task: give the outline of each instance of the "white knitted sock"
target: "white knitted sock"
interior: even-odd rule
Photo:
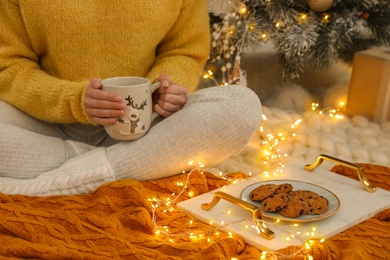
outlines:
[[[87,193],[92,191],[100,185],[106,182],[114,180],[114,174],[112,169],[106,158],[105,148],[98,148],[89,152],[74,158],[68,161],[57,169],[43,173],[33,178],[28,179],[0,178],[0,192],[8,194],[42,195],[51,195]]]

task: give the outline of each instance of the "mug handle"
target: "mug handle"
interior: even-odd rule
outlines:
[[[161,87],[162,86],[161,82],[156,82],[152,84],[151,88],[151,92],[153,95],[154,91],[155,91]],[[160,115],[154,111],[152,113],[152,117],[151,121],[153,121]]]

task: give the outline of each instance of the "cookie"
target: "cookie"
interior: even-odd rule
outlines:
[[[314,215],[318,215],[326,213],[328,210],[328,201],[325,197],[317,195],[319,196],[317,197],[309,198],[308,201],[309,205],[309,209],[307,213],[305,214]]]
[[[295,218],[303,215],[307,213],[309,209],[309,204],[307,200],[299,191],[289,192],[289,200],[287,203],[286,207],[283,208],[278,211],[281,215],[287,217],[291,218]]]
[[[274,194],[262,201],[262,210],[266,212],[275,212],[287,206],[287,204],[289,200],[289,195],[285,193],[280,193],[278,194]]]
[[[324,197],[312,191],[306,190],[303,190],[299,191],[300,195],[307,201],[308,205],[308,209],[306,213],[306,214],[313,215],[317,215],[326,213],[328,210],[328,200]]]
[[[277,189],[277,185],[275,184],[266,184],[258,187],[251,191],[249,195],[250,200],[255,201],[261,201],[267,198],[273,194]]]
[[[288,193],[293,190],[293,186],[292,185],[288,183],[286,183],[278,185],[277,190],[276,192],[281,193]]]

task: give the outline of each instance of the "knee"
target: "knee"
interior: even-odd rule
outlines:
[[[212,136],[216,137],[217,135],[219,140],[224,140],[226,146],[226,141],[235,148],[239,149],[246,144],[259,127],[262,116],[262,108],[260,100],[256,93],[252,90],[243,86],[223,86],[200,90],[196,95],[200,95],[195,99],[198,106],[196,106],[206,114],[210,115],[211,122],[210,120],[203,123],[208,126]],[[203,107],[204,103],[208,103],[207,108]],[[199,110],[198,113],[203,114]]]
[[[241,86],[225,86],[226,92],[225,101],[226,105],[225,112],[228,116],[224,119],[230,121],[229,125],[230,124],[237,124],[242,129],[248,129],[248,132],[253,132],[259,125],[261,120],[262,114],[262,107],[261,102],[259,98],[255,92],[249,88]]]

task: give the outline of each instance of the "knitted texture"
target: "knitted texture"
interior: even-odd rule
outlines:
[[[381,125],[370,121],[366,118],[362,116],[345,117],[342,119],[336,119],[327,115],[312,111],[308,111],[303,114],[272,107],[262,106],[263,114],[268,118],[262,122],[265,134],[254,135],[252,139],[243,152],[236,156],[224,161],[220,164],[209,170],[213,172],[228,172],[239,171],[247,173],[261,173],[267,156],[263,154],[264,148],[261,144],[265,135],[271,133],[275,136],[279,133],[283,133],[283,140],[279,138],[280,141],[277,146],[279,155],[289,155],[282,160],[284,164],[296,161],[302,161],[309,163],[315,162],[319,154],[325,154],[351,162],[357,162],[369,164],[380,165],[390,167],[390,121]],[[327,169],[331,169],[333,164],[326,165]],[[298,121],[299,125],[295,125]]]
[[[88,193],[104,183],[115,180],[115,176],[110,164],[106,159],[105,148],[98,148],[88,153],[84,154],[76,158],[69,160],[57,169],[43,173],[33,178],[24,179],[8,178],[1,178],[0,183],[0,190],[7,194],[20,194],[40,196],[49,195],[62,195]]]
[[[165,72],[172,80],[194,90],[198,83],[202,68],[209,54],[210,42],[209,21],[206,1],[188,0],[179,1],[175,0],[161,1],[154,0],[142,1],[92,1],[76,0],[72,1],[54,0],[49,2],[40,0],[5,0],[0,2],[0,98],[15,106],[36,118],[46,121],[61,123],[91,123],[82,105],[86,87],[92,78],[104,78],[118,76],[138,76],[147,77],[152,81]]]
[[[189,174],[181,174],[170,178],[144,182],[132,180],[116,181],[103,185],[92,193],[87,195],[34,197],[0,194],[0,255],[4,258],[23,259],[27,258],[44,259],[230,259],[234,257],[238,259],[260,259],[261,251],[244,243],[242,238],[222,232],[216,234],[210,233],[211,242],[206,239],[190,239],[189,232],[208,232],[212,228],[208,224],[191,218],[186,212],[176,209],[173,203],[174,214],[164,206],[154,207],[150,200],[154,198],[166,198],[179,193],[182,189],[178,183],[185,183]],[[383,211],[372,218],[320,243],[315,244],[309,252],[316,259],[388,259],[390,251],[390,209]],[[209,173],[195,172],[190,175],[187,190],[194,192],[193,197],[227,185],[227,181]],[[390,191],[390,185],[386,180],[390,179],[389,168],[375,165],[363,165],[368,169],[366,173],[370,182]],[[273,253],[280,256],[291,256],[301,248],[289,247]],[[155,233],[155,225],[168,227],[170,236]],[[333,170],[349,177],[349,170],[337,165]],[[177,202],[191,198],[185,192],[178,197]],[[235,178],[244,178],[245,174],[233,173]],[[303,256],[296,256],[288,259],[303,259]]]

